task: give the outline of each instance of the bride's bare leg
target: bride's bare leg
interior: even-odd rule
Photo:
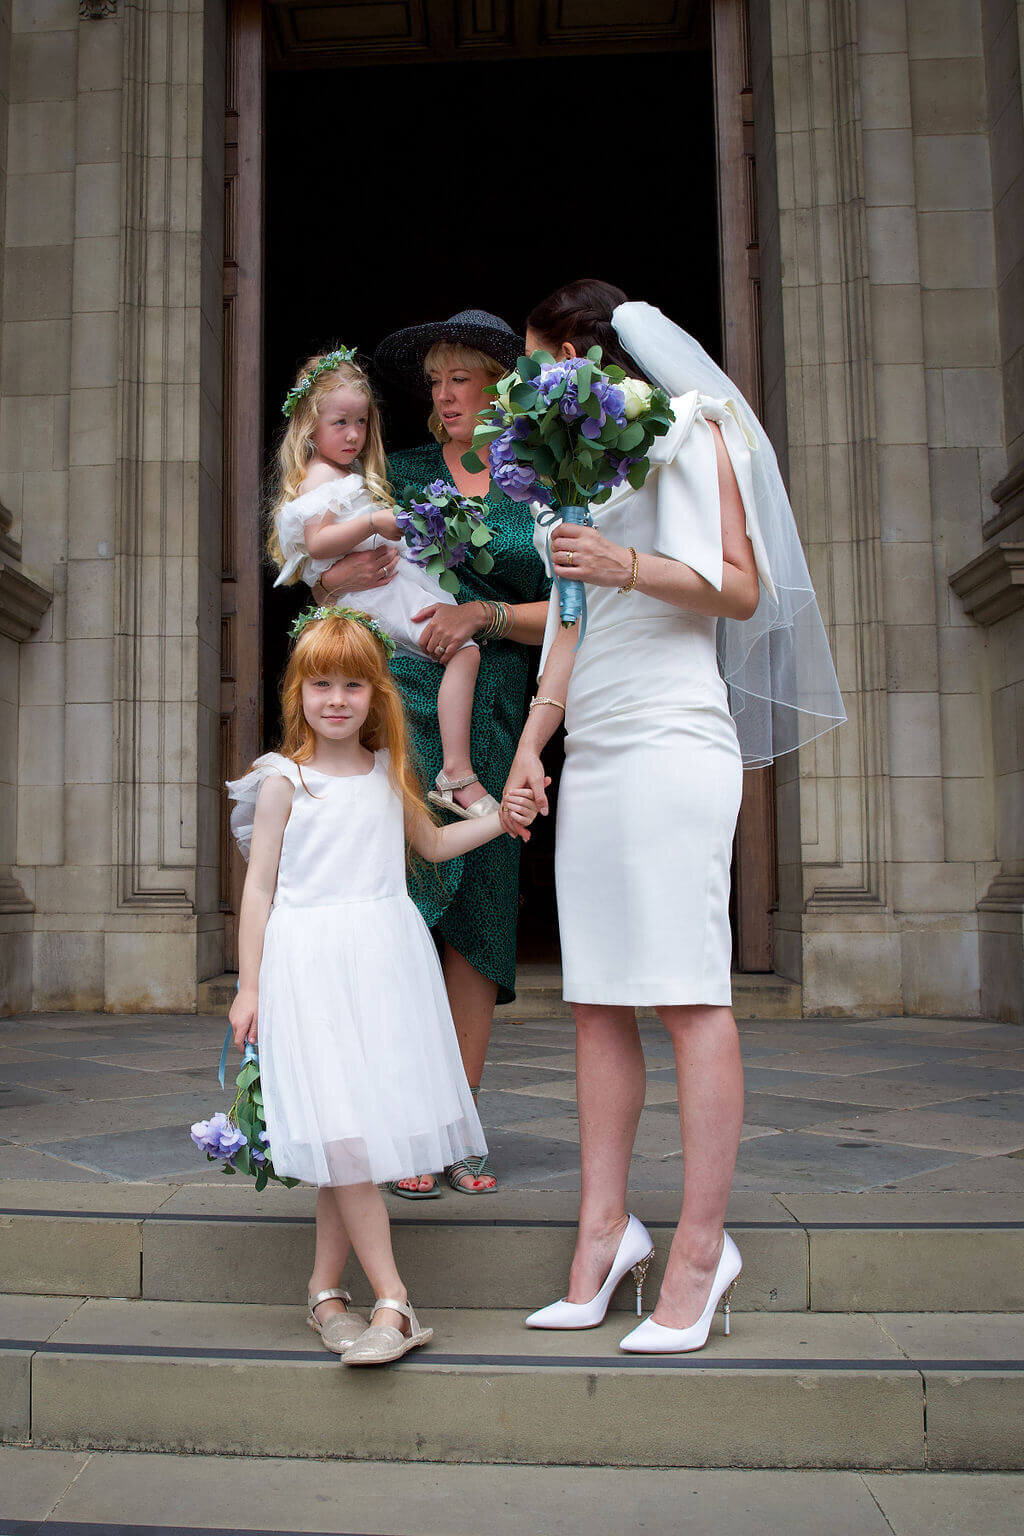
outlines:
[[[576,1027],[576,1066],[581,1158],[581,1195],[579,1229],[567,1296],[571,1303],[592,1300],[606,1278],[627,1222],[626,1195],[630,1159],[645,1095],[646,1070],[633,1008],[573,1004]]]
[[[672,1039],[676,1062],[682,1141],[684,1192],[680,1220],[672,1243],[654,1319],[666,1327],[682,1329],[694,1323],[705,1306],[721,1250],[726,1209],[738,1151],[743,1113],[743,1076],[738,1035],[729,1007],[696,1006],[659,1009],[659,1014]]]

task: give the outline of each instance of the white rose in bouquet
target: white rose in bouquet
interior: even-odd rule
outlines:
[[[619,387],[623,392],[625,399],[625,414],[627,422],[634,420],[649,408],[653,391],[651,386],[638,380],[627,378],[621,381]]]

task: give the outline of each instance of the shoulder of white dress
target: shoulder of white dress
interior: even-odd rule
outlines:
[[[654,467],[672,462],[688,439],[700,410],[702,397],[696,389],[679,396],[673,397],[670,403],[675,418],[667,433],[654,441],[648,456]]]

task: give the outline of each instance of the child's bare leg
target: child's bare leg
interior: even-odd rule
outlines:
[[[446,663],[438,694],[437,711],[443,754],[443,770],[449,781],[464,777],[473,772],[470,751],[470,729],[475,687],[480,665],[480,652],[477,646],[464,646]],[[464,808],[488,792],[478,781],[454,792],[454,798]]]
[[[343,1272],[349,1256],[351,1243],[331,1188],[318,1189],[316,1209],[316,1240],[314,1264],[308,1288],[310,1297],[324,1290],[340,1288]],[[331,1317],[347,1312],[346,1303],[333,1298],[320,1303],[315,1309],[317,1321],[323,1326]]]
[[[347,1232],[359,1262],[372,1288],[375,1298],[388,1298],[403,1302],[407,1301],[407,1292],[395,1265],[392,1248],[388,1213],[380,1193],[372,1183],[331,1187],[330,1193],[335,1200],[341,1224]],[[409,1322],[402,1314],[390,1308],[378,1311],[374,1320],[377,1325],[391,1324],[404,1333],[409,1333]]]

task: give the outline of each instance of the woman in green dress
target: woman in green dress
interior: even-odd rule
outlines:
[[[390,482],[398,495],[408,483],[418,488],[438,479],[454,484],[461,494],[485,497],[494,537],[488,547],[495,564],[485,577],[463,565],[458,604],[426,609],[417,618],[429,620],[420,642],[442,662],[471,636],[482,646],[471,727],[471,759],[480,780],[450,791],[457,804],[467,809],[487,792],[501,793],[526,716],[530,667],[527,647],[542,643],[550,581],[534,548],[530,509],[507,498],[492,485],[488,472],[469,473],[460,460],[469,449],[478,413],[488,402],[486,388],[513,367],[525,344],[500,318],[472,309],[442,321],[401,330],[385,339],[374,359],[385,374],[430,393],[433,442],[390,456]],[[520,843],[505,837],[422,877],[413,893],[428,924],[441,936],[444,976],[467,1077],[475,1096],[483,1072],[495,1005],[514,998]],[[408,713],[426,789],[444,767],[436,709],[440,668],[421,658],[399,657],[392,663]],[[468,1195],[495,1190],[497,1180],[485,1159],[469,1159],[446,1172],[453,1188]],[[433,1176],[401,1181],[395,1192],[413,1199],[438,1193]],[[340,563],[324,574],[325,594],[351,589]]]

